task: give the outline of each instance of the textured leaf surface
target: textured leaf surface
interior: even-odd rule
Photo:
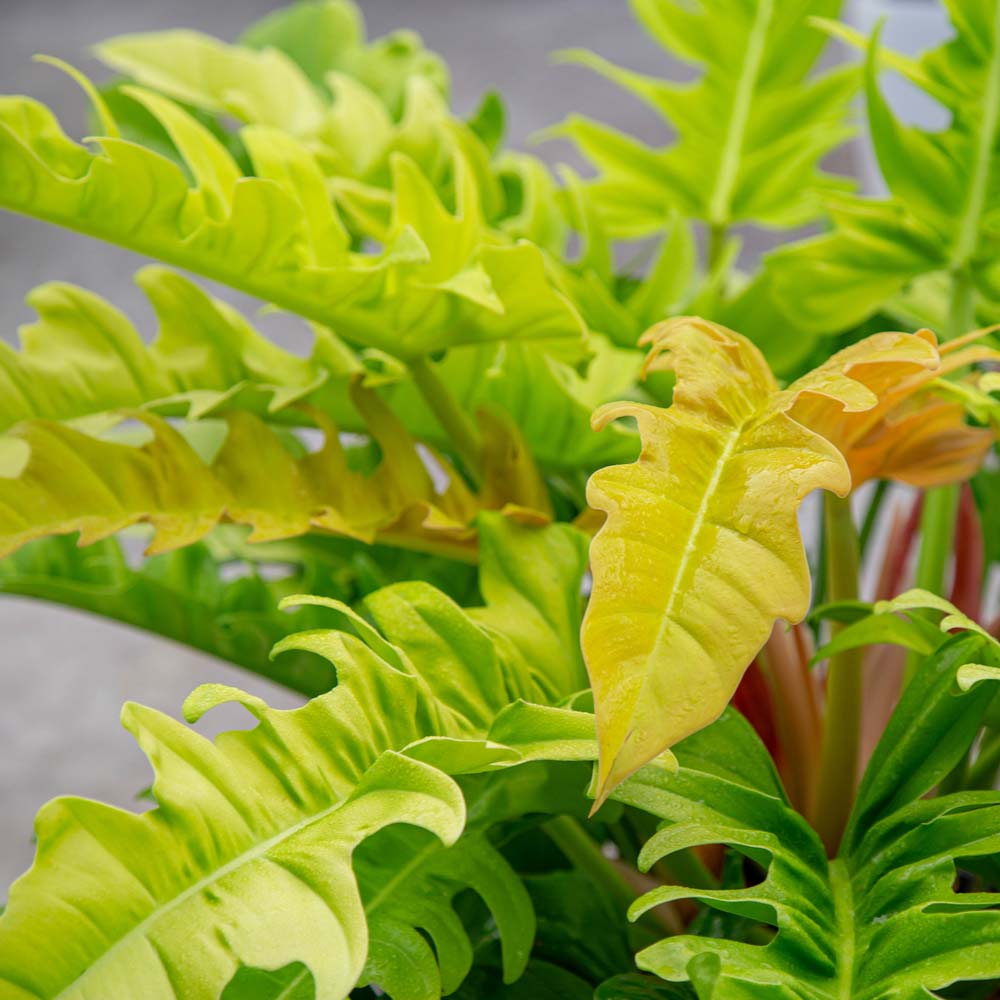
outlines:
[[[776,935],[767,945],[683,935],[667,939],[639,953],[637,964],[671,982],[693,982],[699,996],[722,1000],[825,1000],[831,998],[916,1000],[959,981],[988,981],[1000,976],[1000,919],[997,892],[955,892],[956,859],[972,860],[996,854],[1000,796],[996,792],[958,793],[937,798],[921,799],[969,749],[995,691],[985,684],[963,695],[956,683],[957,669],[971,658],[998,659],[982,636],[959,636],[927,661],[904,695],[864,778],[848,837],[838,858],[828,863],[817,835],[789,805],[777,781],[761,781],[753,772],[772,768],[768,753],[744,721],[729,711],[720,722],[677,747],[680,770],[674,775],[646,768],[618,789],[616,797],[660,816],[666,822],[642,852],[643,866],[684,848],[722,842],[766,871],[763,882],[743,889],[703,890],[674,885],[656,889],[634,905],[632,916],[667,900],[694,899],[721,913],[742,915],[775,927]]]
[[[216,137],[179,105],[151,91],[132,87],[127,93],[157,119],[173,140],[195,183],[174,162],[133,142],[113,137],[96,138],[96,154],[67,138],[48,108],[25,97],[0,98],[0,205],[99,237],[225,283],[330,327],[353,342],[409,358],[455,344],[520,337],[549,340],[579,340],[583,326],[572,305],[548,281],[541,251],[525,242],[503,241],[484,226],[477,180],[462,153],[455,149],[455,215],[448,211],[414,162],[400,152],[391,158],[391,213],[383,248],[364,253],[351,249],[350,238],[327,193],[323,173],[310,151],[294,137],[267,125],[250,125],[240,133],[252,160],[254,176],[247,176]]]
[[[851,478],[843,457],[828,441],[793,418],[796,401],[816,398],[818,407],[859,413],[878,403],[874,390],[853,376],[853,366],[866,356],[887,384],[920,366],[929,353],[928,342],[907,334],[874,337],[843,358],[781,392],[759,351],[742,336],[703,321],[682,318],[653,329],[646,338],[654,344],[647,368],[672,368],[677,380],[669,409],[625,402],[605,407],[594,417],[598,425],[623,415],[637,418],[644,449],[637,463],[600,470],[590,479],[588,501],[608,516],[592,547],[594,586],[581,637],[595,696],[601,746],[600,797],[634,770],[719,715],[777,618],[799,621],[808,609],[810,581],[796,518],[797,505],[815,487],[847,494]]]
[[[219,995],[241,968],[278,970],[302,961],[313,976],[317,998],[341,1000],[362,976],[392,983],[393,994],[405,998],[440,995],[442,980],[452,990],[467,972],[469,950],[449,901],[461,886],[479,891],[501,927],[505,974],[512,979],[526,963],[533,923],[526,893],[481,833],[491,820],[496,792],[486,788],[465,797],[453,776],[531,757],[486,739],[496,717],[519,697],[547,697],[495,639],[434,588],[418,583],[389,587],[366,600],[372,624],[336,602],[323,602],[353,631],[316,630],[291,637],[278,647],[321,653],[337,668],[338,687],[296,711],[273,711],[257,698],[218,685],[197,689],[184,709],[191,721],[221,702],[237,700],[260,720],[255,730],[226,733],[213,743],[155,711],[130,704],[123,718],[154,765],[157,808],[141,817],[85,800],[57,799],[38,818],[39,849],[34,868],[14,885],[0,925],[0,983],[10,998],[129,995],[157,999]],[[396,857],[410,860],[386,871],[384,855],[375,854],[352,870],[352,853],[372,836],[398,838]],[[423,963],[401,967],[441,979],[424,991],[392,973],[401,943],[411,950],[423,946]],[[547,564],[550,543],[563,547],[574,530],[555,526],[522,537],[539,565]],[[578,596],[584,545],[576,543],[576,560],[562,560],[561,588]],[[543,800],[560,799],[526,769],[527,788],[544,789]],[[448,853],[433,838],[451,845],[462,833],[468,814],[470,835]],[[436,946],[438,971],[427,943],[414,928],[425,928]],[[485,564],[484,583],[499,568]],[[407,830],[381,830],[402,822]]]
[[[633,0],[632,9],[651,35],[674,57],[695,65],[701,72],[694,84],[655,78],[624,70],[586,52],[568,52],[567,57],[601,73],[653,107],[679,133],[679,140],[664,148],[652,149],[610,128],[582,118],[572,118],[553,132],[571,138],[600,173],[587,187],[613,235],[632,237],[665,227],[673,209],[721,228],[745,220],[781,227],[799,225],[820,213],[819,193],[835,183],[817,169],[818,160],[850,134],[845,125],[847,105],[857,85],[855,72],[848,68],[807,80],[823,46],[823,35],[807,21],[810,15],[837,13],[838,0],[804,3],[798,0],[680,4],[669,0]]]
[[[197,542],[222,520],[252,526],[251,542],[287,538],[318,530],[373,542],[377,534],[420,549],[442,545],[459,557],[475,543],[471,522],[482,507],[504,508],[511,502],[514,515],[544,522],[550,515],[544,486],[512,423],[494,421],[486,426],[486,440],[496,444],[485,451],[486,486],[477,499],[454,469],[441,459],[444,482],[436,485],[413,440],[376,394],[355,384],[351,396],[381,451],[381,461],[369,475],[352,469],[336,428],[316,410],[312,418],[324,430],[324,442],[319,451],[294,455],[279,436],[249,412],[233,411],[226,415],[224,439],[210,462],[205,462],[181,433],[161,418],[144,411],[122,411],[149,430],[153,439],[137,447],[94,437],[60,423],[32,420],[12,428],[4,442],[25,449],[23,465],[0,479],[0,552],[10,552],[31,539],[79,531],[82,545],[103,538],[135,523],[148,522],[156,532],[148,551],[155,553]]]
[[[1000,7],[993,0],[971,3],[946,3],[955,36],[912,61],[889,53],[884,59],[877,36],[871,41],[867,58],[866,89],[871,136],[880,169],[892,196],[888,199],[840,197],[829,202],[833,227],[829,233],[776,253],[763,273],[788,320],[799,327],[825,331],[857,325],[916,277],[937,271],[971,284],[984,303],[1000,301],[996,212],[1000,185]],[[902,124],[893,114],[880,90],[879,73],[883,67],[900,69],[951,116],[948,128],[933,132]],[[946,303],[933,322],[940,327],[950,325]],[[949,337],[962,333],[975,323],[970,318],[964,328],[947,330]]]
[[[36,418],[71,422],[77,428],[99,429],[117,420],[113,410],[139,407],[164,416],[200,419],[235,409],[247,411],[273,424],[316,426],[309,409],[293,404],[306,403],[329,415],[342,431],[366,433],[366,422],[350,401],[347,382],[356,377],[375,387],[415,437],[445,450],[451,444],[403,369],[384,371],[386,358],[375,351],[356,355],[326,329],[317,327],[310,357],[303,358],[274,346],[236,311],[179,275],[155,265],[141,269],[135,279],[150,301],[159,324],[156,338],[147,348],[139,331],[107,300],[74,285],[54,282],[37,287],[26,299],[39,318],[20,329],[21,351],[0,342],[0,429],[6,430],[19,421]],[[634,455],[636,435],[618,424],[599,436],[589,433],[590,414],[596,406],[623,393],[632,384],[641,359],[593,337],[593,356],[584,374],[535,345],[514,341],[452,348],[434,367],[470,416],[485,408],[498,409],[512,417],[535,459],[548,468],[591,468]]]

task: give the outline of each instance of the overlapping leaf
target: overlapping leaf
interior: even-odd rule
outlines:
[[[5,463],[0,478],[0,552],[7,553],[36,538],[78,532],[84,546],[137,523],[150,523],[155,533],[148,552],[162,552],[198,541],[223,520],[252,527],[251,542],[290,538],[316,530],[368,541],[378,537],[418,549],[444,550],[468,559],[475,547],[472,522],[479,508],[508,509],[513,516],[543,522],[550,518],[547,491],[511,423],[488,417],[484,436],[496,445],[485,449],[486,477],[477,495],[442,457],[438,463],[442,480],[436,483],[415,442],[375,393],[354,384],[351,396],[382,456],[371,473],[354,469],[334,425],[317,410],[311,416],[325,434],[321,449],[307,453],[296,439],[278,434],[249,412],[234,410],[226,414],[221,443],[208,462],[170,423],[145,411],[120,411],[119,417],[131,416],[152,438],[138,446],[102,439],[57,422],[36,420],[17,425],[3,438]]]
[[[348,380],[359,376],[378,389],[414,437],[446,450],[451,444],[403,369],[376,352],[356,356],[325,328],[317,328],[309,359],[278,349],[229,306],[168,269],[149,265],[135,278],[149,299],[159,323],[158,336],[148,348],[126,317],[98,295],[65,283],[49,283],[30,292],[27,303],[38,312],[38,321],[21,328],[21,352],[0,343],[0,429],[5,431],[19,421],[38,418],[70,422],[79,429],[98,429],[116,420],[113,410],[140,407],[163,416],[202,419],[233,409],[245,410],[271,423],[313,427],[309,410],[292,404],[307,403],[330,416],[342,431],[366,433],[366,424],[349,399]],[[617,426],[598,436],[588,433],[590,412],[598,405],[627,391],[638,368],[639,357],[616,349],[595,337],[591,342],[594,355],[584,372],[518,341],[454,348],[434,367],[470,416],[485,408],[499,409],[515,421],[533,457],[545,468],[590,468],[632,456],[636,441],[629,429]]]
[[[854,488],[873,478],[891,479],[925,488],[969,479],[978,470],[997,435],[991,429],[967,426],[964,405],[945,395],[944,376],[976,363],[1000,360],[1000,352],[980,342],[987,331],[977,331],[937,348],[937,338],[927,329],[913,335],[928,345],[921,358],[918,345],[909,365],[886,365],[879,355],[878,346],[892,353],[895,343],[893,334],[867,339],[840,352],[795,384],[802,390],[841,371],[870,389],[878,402],[862,412],[844,413],[836,403],[822,395],[804,394],[789,411],[792,417],[830,440],[846,456]]]
[[[335,677],[328,663],[311,654],[290,652],[271,661],[270,650],[285,634],[322,625],[324,614],[306,606],[291,613],[277,610],[281,598],[303,592],[353,601],[394,581],[418,578],[431,582],[461,604],[469,604],[476,592],[474,567],[395,548],[355,544],[346,539],[311,536],[291,542],[249,546],[218,530],[202,542],[134,564],[114,538],[80,549],[70,537],[54,537],[33,542],[0,561],[0,592],[58,603],[112,619],[192,647],[262,675],[311,697],[331,689]]]
[[[564,248],[567,227],[554,197],[554,180],[540,160],[522,153],[500,154],[491,162],[498,134],[486,140],[452,114],[447,103],[447,72],[440,60],[426,51],[411,32],[398,32],[367,46],[360,11],[351,3],[321,0],[279,10],[248,31],[238,45],[229,45],[195,32],[157,32],[113,38],[97,46],[98,57],[140,83],[209,115],[228,142],[224,114],[246,123],[280,128],[302,142],[316,158],[348,226],[360,237],[384,239],[391,216],[391,157],[401,152],[413,160],[439,193],[451,198],[455,192],[454,154],[460,150],[476,174],[484,215],[496,227],[516,239],[524,237],[559,256]],[[132,123],[143,125],[135,134],[149,134],[150,129],[140,110],[117,89],[111,92],[127,133]],[[491,110],[495,130],[502,130],[502,108],[495,96],[483,104]],[[169,136],[157,136],[169,150]]]
[[[770,925],[777,933],[767,945],[681,934],[640,952],[637,964],[671,982],[693,982],[698,996],[715,1000],[820,1000],[841,996],[861,1000],[889,997],[914,1000],[958,982],[993,980],[1000,976],[1000,918],[995,891],[956,893],[956,865],[997,854],[1000,796],[996,792],[962,793],[922,799],[967,751],[995,694],[989,684],[959,687],[960,668],[970,660],[1000,663],[992,644],[979,635],[955,636],[930,659],[907,689],[869,766],[840,856],[828,863],[816,832],[788,804],[767,752],[747,724],[732,713],[678,747],[680,770],[674,775],[647,768],[618,789],[615,797],[660,816],[666,822],[643,850],[644,867],[673,852],[698,845],[724,843],[765,870],[763,882],[745,888],[708,891],[672,885],[654,890],[633,907],[633,916],[667,900],[694,899],[713,909]]]
[[[246,30],[241,37],[241,44],[256,49],[277,49],[283,52],[318,86],[322,87],[329,72],[342,72],[354,77],[378,94],[394,115],[399,113],[405,88],[411,77],[425,78],[444,94],[448,91],[448,69],[440,57],[424,48],[419,37],[409,30],[399,30],[368,42],[362,10],[350,0],[304,0],[270,14]]]
[[[362,374],[362,369],[349,352],[335,353],[335,345],[321,331],[312,358],[307,360],[276,347],[255,330],[233,307],[210,297],[186,279],[161,267],[151,266],[139,271],[136,280],[150,301],[159,322],[158,338],[148,347],[126,317],[105,300],[77,286],[55,282],[37,287],[26,298],[39,320],[20,329],[21,352],[0,342],[0,429],[5,430],[25,419],[46,419],[97,427],[103,416],[120,408],[152,408],[163,415],[181,415],[195,419],[228,407],[245,409],[272,420],[299,400],[315,401],[317,392],[330,377]],[[346,381],[341,380],[338,395],[346,395]]]
[[[506,656],[502,635],[481,629],[455,605],[425,584],[405,584],[374,594],[365,603],[374,625],[333,601],[349,632],[318,630],[291,637],[278,648],[317,652],[337,667],[338,687],[295,711],[274,711],[256,698],[217,685],[197,690],[185,706],[190,720],[223,701],[238,700],[260,721],[254,730],[227,733],[213,743],[153,710],[127,705],[123,718],[154,765],[157,808],[141,817],[84,800],[57,799],[38,818],[39,849],[35,865],[14,887],[0,925],[0,984],[11,999],[127,995],[153,999],[219,995],[241,967],[276,970],[304,962],[320,999],[341,1000],[361,978],[384,984],[401,1000],[440,995],[443,983],[453,990],[468,969],[469,945],[449,902],[461,886],[480,892],[500,927],[506,978],[516,977],[526,961],[534,923],[524,890],[482,834],[492,820],[489,788],[474,780],[467,800],[452,776],[530,759],[535,749],[486,741],[492,728],[511,739],[519,730],[516,707],[494,728],[498,715],[519,697],[548,701],[548,690],[585,680],[577,667],[555,672],[536,650],[531,666],[544,685]],[[495,519],[482,528],[500,531],[505,552],[525,547],[524,558],[538,566],[559,566],[560,602],[578,594],[586,549],[571,528],[515,529]],[[382,855],[351,856],[371,836],[394,836],[407,864],[387,870]],[[561,797],[528,772],[521,792],[499,797],[498,813],[534,788],[533,808],[543,810]],[[378,832],[398,822],[424,829],[447,845],[456,842],[468,821],[468,838],[449,850],[415,830]],[[569,713],[558,712],[557,734],[586,733]],[[504,566],[489,561],[483,568],[484,590]],[[570,644],[573,637],[554,622],[552,641]],[[392,973],[402,945],[408,979]],[[429,945],[415,929],[421,927],[435,944],[436,965]]]
[[[828,234],[775,253],[765,270],[762,281],[771,283],[772,299],[795,326],[829,332],[833,323],[844,329],[861,322],[914,279],[932,272],[942,272],[960,285],[934,317],[934,324],[948,336],[960,335],[975,324],[974,314],[961,301],[969,295],[990,306],[1000,300],[1000,284],[996,264],[998,248],[996,208],[1000,194],[1000,7],[991,0],[969,4],[948,1],[947,6],[956,36],[915,60],[889,53],[884,60],[877,37],[871,41],[867,61],[867,102],[872,140],[890,199],[838,198],[829,202],[833,228]],[[934,133],[902,124],[894,117],[879,89],[878,74],[883,65],[899,70],[945,108],[952,118],[948,128]],[[866,40],[838,27],[835,32],[863,45]],[[756,310],[763,323],[773,322],[773,317]]]
[[[567,354],[576,354],[583,325],[573,307],[549,282],[540,250],[526,243],[501,239],[483,223],[479,187],[466,157],[454,150],[455,215],[447,210],[413,161],[400,153],[391,157],[393,202],[383,250],[358,252],[330,200],[322,171],[313,156],[296,138],[267,125],[252,125],[241,131],[255,174],[247,177],[217,137],[175,103],[151,91],[131,87],[128,93],[160,122],[178,148],[196,184],[192,188],[179,165],[135,143],[109,135],[95,140],[96,154],[68,139],[49,110],[39,103],[19,96],[0,99],[0,206],[65,225],[215,279],[330,327],[355,344],[377,347],[404,359],[456,344],[519,338],[569,342]]]
[[[871,409],[894,383],[937,360],[929,341],[909,334],[883,334],[869,339],[841,358],[781,392],[758,349],[740,335],[697,319],[681,318],[652,329],[646,338],[653,346],[647,368],[672,368],[677,380],[669,409],[627,402],[606,406],[594,416],[597,426],[624,415],[637,418],[644,449],[637,463],[603,469],[589,480],[588,501],[608,516],[592,547],[594,586],[581,637],[595,696],[601,751],[599,799],[640,766],[719,715],[778,617],[797,622],[808,609],[810,581],[795,510],[814,487],[847,494],[852,482],[845,458],[830,442],[795,418],[795,407],[818,396],[817,407],[857,414]],[[879,372],[870,385],[854,373],[864,360]]]
[[[389,155],[394,151],[408,153],[437,181],[450,167],[452,143],[447,102],[447,68],[409,33],[399,32],[370,46],[363,44],[364,28],[361,12],[354,4],[336,1],[292,5],[248,29],[239,44],[228,44],[200,32],[184,30],[143,33],[113,37],[95,47],[100,60],[144,86],[212,115],[231,115],[242,123],[277,128],[301,140],[316,156],[326,173],[365,182],[387,179]]]
[[[566,57],[595,69],[652,106],[678,133],[677,142],[655,150],[610,128],[583,118],[572,118],[552,132],[571,138],[600,172],[587,188],[614,236],[639,236],[664,228],[675,210],[721,229],[745,220],[780,227],[797,226],[820,214],[819,194],[836,184],[816,167],[821,157],[850,134],[845,125],[847,105],[856,86],[856,73],[843,68],[809,80],[823,45],[823,35],[808,22],[809,15],[837,13],[838,0],[805,3],[800,0],[765,0],[759,3],[719,2],[686,5],[667,0],[633,0],[632,9],[654,39],[672,54],[701,70],[694,84],[664,80],[621,69],[587,52],[570,52]]]

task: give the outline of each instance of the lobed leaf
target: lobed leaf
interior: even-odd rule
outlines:
[[[716,911],[746,915],[775,929],[773,938],[763,944],[683,934],[664,940],[637,955],[638,965],[670,982],[692,982],[698,996],[722,1000],[818,1000],[838,996],[869,1000],[886,997],[914,1000],[959,982],[990,981],[1000,976],[1000,928],[996,892],[956,893],[956,867],[996,853],[1000,796],[995,792],[964,792],[927,799],[921,798],[971,746],[994,693],[989,688],[964,694],[956,683],[959,665],[983,655],[1000,664],[981,636],[956,636],[926,661],[904,695],[865,776],[847,837],[838,857],[828,862],[816,833],[787,803],[784,794],[714,761],[720,752],[769,768],[770,756],[747,724],[732,712],[676,749],[680,767],[674,775],[647,767],[617,789],[614,797],[660,816],[665,822],[644,849],[640,862],[644,867],[680,849],[721,842],[765,871],[763,882],[743,888],[711,890],[669,885],[652,891],[633,906],[632,917],[667,900],[694,899]]]
[[[256,175],[247,177],[215,136],[178,105],[148,90],[128,90],[163,125],[188,167],[196,185],[192,188],[179,165],[131,141],[109,137],[95,139],[96,154],[68,139],[46,107],[25,97],[0,98],[0,206],[85,232],[214,279],[338,330],[347,340],[407,359],[458,344],[515,338],[579,341],[583,326],[572,304],[550,284],[542,254],[529,243],[500,239],[482,223],[478,183],[461,151],[454,150],[455,215],[448,211],[413,162],[401,153],[391,156],[392,210],[382,249],[367,253],[352,249],[347,231],[327,196],[323,172],[300,141],[267,125],[251,125],[242,132]]]
[[[867,43],[865,85],[871,136],[880,169],[890,193],[890,198],[833,197],[828,204],[833,225],[830,232],[772,254],[759,281],[733,309],[743,311],[756,302],[757,319],[766,326],[778,321],[774,309],[796,327],[831,333],[831,316],[839,330],[858,325],[917,278],[939,272],[967,287],[985,310],[998,301],[996,205],[1000,184],[1000,159],[996,156],[1000,134],[1000,13],[994,3],[946,4],[955,35],[913,61],[881,50],[878,33]],[[899,70],[951,114],[948,128],[934,132],[902,124],[893,114],[880,90],[879,76],[884,67]],[[946,298],[932,321],[950,337],[964,333],[976,320],[950,313]],[[837,34],[855,45],[859,36],[838,30]],[[763,297],[773,303],[766,311],[758,307]]]
[[[305,403],[329,415],[343,431],[367,433],[367,424],[350,401],[348,381],[354,377],[376,387],[413,436],[445,450],[451,444],[404,370],[388,370],[387,359],[374,350],[356,356],[329,330],[317,326],[311,355],[305,359],[274,346],[231,306],[206,294],[192,282],[162,267],[141,268],[135,279],[151,303],[159,324],[156,339],[146,348],[140,334],[110,302],[74,285],[52,282],[32,290],[27,299],[39,320],[20,329],[21,351],[0,343],[0,429],[5,431],[20,421],[37,418],[70,422],[77,429],[98,431],[118,421],[115,410],[141,408],[163,416],[198,420],[234,409],[245,410],[273,425],[316,426]],[[640,362],[637,355],[614,349],[595,337],[592,341],[593,357],[584,373],[533,346],[515,341],[452,348],[434,367],[469,414],[496,408],[512,416],[536,460],[547,468],[591,467],[634,454],[634,435],[618,425],[597,438],[587,431],[592,408],[627,389]]]
[[[665,227],[673,210],[721,229],[745,221],[788,228],[817,218],[821,209],[820,194],[842,185],[817,169],[820,158],[850,135],[845,113],[858,83],[853,69],[839,69],[809,80],[825,39],[809,21],[809,14],[835,14],[840,4],[834,0],[808,4],[792,0],[682,4],[667,0],[632,0],[632,9],[654,40],[673,56],[697,67],[700,72],[694,83],[660,79],[625,70],[587,52],[573,50],[562,57],[595,70],[651,106],[678,134],[677,142],[652,150],[638,141],[585,118],[572,117],[551,133],[570,138],[599,171],[586,188],[613,236],[636,237]]]
[[[628,402],[607,406],[594,415],[597,426],[622,415],[636,417],[644,447],[637,463],[600,470],[589,480],[588,501],[608,517],[592,544],[593,590],[581,637],[594,692],[601,748],[598,801],[631,772],[718,717],[778,617],[797,622],[808,610],[810,581],[795,512],[805,495],[818,486],[846,495],[852,482],[844,456],[825,438],[804,423],[795,410],[844,411],[847,419],[872,408],[895,381],[934,358],[927,340],[902,333],[873,337],[781,392],[759,351],[744,337],[702,320],[681,318],[652,329],[645,339],[654,345],[646,369],[671,368],[677,379],[669,409]],[[857,370],[867,363],[876,374],[868,385]]]
[[[938,348],[937,339],[929,330],[920,330],[907,343],[908,357],[899,353],[899,334],[874,335],[839,352],[795,384],[801,394],[789,413],[836,445],[848,461],[854,488],[873,478],[891,479],[923,488],[963,481],[975,474],[996,437],[992,430],[967,426],[963,406],[948,400],[938,386],[945,383],[942,377],[972,364],[1000,359],[1000,352],[978,341],[990,331],[975,331]],[[831,377],[842,378],[845,373],[871,391],[874,404],[855,413],[843,413],[831,399],[808,391]],[[922,352],[917,340],[927,343]]]
[[[468,971],[471,948],[450,905],[455,893],[468,886],[481,894],[500,925],[506,979],[517,976],[527,960],[534,920],[523,888],[482,833],[533,788],[540,811],[562,800],[537,770],[526,769],[516,792],[504,788],[504,774],[485,775],[463,792],[454,776],[530,760],[537,752],[489,741],[493,721],[519,697],[547,698],[544,690],[506,654],[505,647],[431,586],[415,583],[387,588],[365,601],[373,625],[336,601],[315,600],[341,615],[346,631],[317,630],[288,637],[276,650],[307,650],[325,656],[337,669],[338,687],[300,709],[276,712],[259,699],[215,684],[200,688],[186,701],[185,714],[191,722],[219,703],[236,700],[259,720],[255,729],[224,734],[213,743],[151,709],[127,705],[123,718],[154,765],[156,809],[139,816],[84,800],[60,799],[45,808],[38,819],[39,847],[35,865],[12,889],[8,908],[0,919],[0,983],[11,998],[121,994],[157,998],[219,995],[235,977],[260,979],[252,970],[280,970],[300,962],[308,968],[318,998],[343,998],[360,981],[376,981],[404,1000],[438,995],[457,986]],[[524,535],[525,560],[542,565],[575,534],[569,527],[551,527]],[[558,586],[578,599],[582,560],[563,561]],[[391,837],[399,867],[362,844],[368,838]],[[559,718],[552,733],[576,727],[575,714],[553,710]],[[535,670],[548,668],[540,648],[529,653]],[[394,967],[401,950],[421,961]],[[484,582],[502,568],[485,559]],[[50,951],[53,934],[63,943],[57,955]],[[416,928],[430,934],[435,954]]]
[[[382,455],[371,474],[353,469],[334,425],[316,410],[311,419],[325,431],[321,449],[311,453],[291,452],[279,435],[250,413],[236,410],[226,413],[223,440],[210,461],[204,461],[180,432],[161,418],[144,411],[119,411],[149,430],[151,439],[137,447],[94,437],[63,424],[34,420],[15,426],[2,441],[25,449],[22,461],[0,478],[0,553],[9,553],[32,539],[78,531],[84,546],[138,523],[150,523],[155,533],[148,552],[162,552],[196,542],[223,520],[252,527],[251,542],[295,537],[316,530],[371,542],[377,535],[414,548],[443,548],[461,559],[474,553],[473,517],[484,507],[506,508],[513,516],[544,522],[551,516],[544,487],[512,424],[496,420],[486,426],[486,439],[497,443],[486,451],[486,487],[476,496],[443,457],[438,464],[445,481],[437,485],[411,437],[374,393],[355,384],[351,395]]]

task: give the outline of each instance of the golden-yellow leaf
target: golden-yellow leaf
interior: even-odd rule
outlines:
[[[404,426],[374,393],[355,384],[351,397],[382,454],[377,467],[368,474],[352,469],[335,428],[321,412],[310,408],[310,419],[325,432],[322,446],[316,451],[295,456],[277,434],[251,413],[236,410],[227,414],[225,439],[214,458],[207,464],[177,430],[161,418],[144,411],[122,411],[151,431],[151,439],[139,446],[99,439],[55,421],[29,420],[14,427],[4,441],[18,444],[20,451],[0,469],[0,557],[37,537],[78,532],[83,546],[136,523],[149,523],[154,530],[150,554],[192,544],[223,520],[252,527],[250,542],[294,537],[312,531],[330,532],[370,542],[379,539],[413,548],[445,552],[456,558],[475,558],[474,518],[481,509],[501,509],[519,520],[548,521],[552,515],[544,484],[515,427],[497,417],[484,421],[484,471],[488,485],[476,495],[446,459],[426,449],[438,474],[434,477]]]
[[[937,350],[924,338],[906,334],[882,334],[854,346],[849,355],[781,391],[757,348],[741,335],[699,319],[681,318],[654,327],[644,338],[652,347],[647,368],[671,368],[677,376],[672,405],[665,409],[633,402],[610,404],[594,414],[596,427],[626,415],[637,419],[643,446],[637,462],[601,469],[589,480],[588,501],[607,516],[591,547],[593,589],[581,637],[595,696],[600,752],[597,797],[599,803],[623,778],[719,716],[777,618],[799,621],[808,609],[811,582],[795,513],[803,498],[816,487],[846,495],[852,486],[848,465],[836,446],[789,414],[799,402],[849,415],[869,410],[898,379],[937,364]],[[856,378],[859,364],[870,377],[866,383]]]

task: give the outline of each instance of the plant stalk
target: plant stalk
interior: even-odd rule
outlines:
[[[478,430],[438,374],[428,357],[420,357],[409,362],[408,366],[415,385],[449,439],[453,450],[461,460],[467,473],[477,486],[481,483],[483,478],[481,441]]]
[[[708,228],[706,263],[706,273],[712,274],[719,262],[726,245],[727,231],[726,226],[718,224],[710,224]]]
[[[570,816],[557,816],[544,822],[542,829],[570,862],[594,885],[602,889],[614,907],[624,913],[638,896],[654,887],[656,883],[629,867],[606,857],[598,844],[587,832],[579,821]],[[670,934],[682,933],[684,925],[675,907],[667,905],[644,915],[639,921],[647,933],[652,931],[655,939],[662,936],[664,929]]]
[[[861,555],[863,556],[879,519],[880,513],[889,488],[889,481],[882,479],[877,482],[863,521],[859,537],[859,546]]]
[[[863,649],[854,649],[832,656],[828,662],[827,692],[818,784],[813,822],[831,857],[835,856],[852,807],[856,788],[860,746]],[[851,511],[849,498],[841,498],[827,492],[824,496],[827,567],[827,601],[856,599],[858,594],[859,549],[858,537]],[[835,622],[831,626],[833,636],[845,626]]]
[[[964,266],[953,272],[947,322],[946,338],[950,340],[974,329],[976,324],[975,315],[975,288],[969,268]]]
[[[557,816],[543,823],[543,830],[571,863],[595,885],[601,887],[616,906],[627,909],[635,899],[636,895],[621,874],[604,855],[595,840],[588,834],[579,821],[570,816]]]
[[[925,490],[920,527],[920,545],[915,577],[915,586],[937,594],[942,594],[949,559],[952,553],[960,489],[958,485],[949,485]],[[912,652],[906,658],[905,683],[908,683],[918,668],[921,661],[920,655]]]

